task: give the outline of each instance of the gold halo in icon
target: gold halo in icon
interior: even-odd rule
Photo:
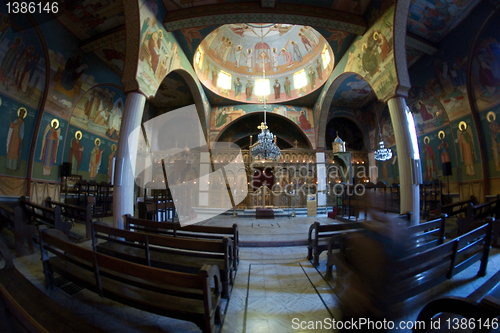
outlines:
[[[54,126],[54,129],[58,129],[59,127],[59,120],[55,118],[50,122],[50,123],[53,128]],[[55,124],[57,125],[53,126],[55,122]]]
[[[78,135],[79,133],[81,139],[83,136],[81,131],[76,131],[75,136],[76,139],[78,139]]]
[[[491,112],[488,112],[486,117],[488,121],[488,122],[492,123],[491,122],[496,120],[496,115],[493,111],[489,111]]]
[[[26,117],[27,113],[27,112],[26,108],[22,107],[20,107],[17,111],[18,116],[20,115],[20,111],[23,110],[24,110],[24,114],[23,119]]]
[[[163,37],[163,32],[164,31],[160,30],[158,32],[158,36],[161,40]]]
[[[441,133],[443,136],[443,140],[446,136],[446,135],[444,131],[440,131],[438,134],[438,137],[441,138]]]
[[[95,141],[95,145],[100,146],[101,142],[102,141],[98,138],[96,138]]]
[[[466,131],[464,130],[466,130],[468,125],[467,124],[465,121],[462,121],[460,122],[458,127],[460,131]],[[464,129],[462,130],[462,126]]]
[[[116,144],[112,144],[111,149],[112,151],[116,151],[117,147]]]
[[[430,142],[430,138],[427,136],[425,136],[424,139],[424,143],[427,144]]]

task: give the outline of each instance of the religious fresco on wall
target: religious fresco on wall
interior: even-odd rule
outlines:
[[[0,143],[0,174],[11,176],[26,177],[27,168],[31,143],[36,119],[38,112],[37,110],[5,95],[0,94]]]
[[[407,105],[413,114],[416,121],[416,125],[417,135],[425,134],[444,125],[450,124],[446,111],[443,107],[438,99],[425,88],[416,87],[412,87],[409,92],[409,96],[406,100]]]
[[[244,104],[240,105],[226,106],[218,107],[214,107],[211,113],[210,124],[210,131],[221,131],[224,127],[240,117],[249,113],[256,112],[262,112],[263,110],[261,105],[247,105]],[[314,133],[314,124],[312,120],[314,119],[312,109],[304,107],[300,107],[287,105],[267,105],[267,112],[281,115],[291,120],[301,128],[305,134]]]
[[[348,58],[343,72],[355,72],[361,74],[370,84],[377,95],[378,99],[384,99],[390,97],[393,93],[398,83],[397,76],[393,62],[394,58],[393,49],[393,25],[394,7],[391,7],[362,37],[358,38],[348,50]]]
[[[111,86],[101,85],[86,92],[79,100],[75,106],[70,122],[73,125],[113,140],[118,140],[126,96],[121,89]]]
[[[492,106],[500,104],[500,48],[499,44],[500,36],[499,29],[498,15],[487,27],[488,35],[483,35],[474,50],[472,62],[472,74],[473,90],[475,94],[477,106],[480,111],[488,108]]]
[[[182,69],[188,72],[193,78],[201,95],[207,121],[210,110],[210,106],[202,87],[191,65],[178,43],[173,33],[167,33],[163,27],[161,22],[157,21],[157,17],[163,17],[166,12],[161,1],[159,3],[153,0],[140,0],[140,6],[141,28],[140,36],[141,40],[140,45],[138,68],[136,78],[139,84],[141,91],[148,96],[154,96],[161,83],[167,74],[173,70]]]
[[[217,28],[204,39],[195,53],[193,64],[198,77],[208,89],[225,98],[250,103],[261,103],[260,97],[256,95],[257,81],[263,79],[264,69],[269,90],[268,102],[281,102],[296,99],[318,89],[329,77],[335,60],[328,42],[315,30],[307,26],[299,26],[280,24],[230,24]],[[227,80],[227,87],[221,86],[222,77]]]
[[[116,73],[121,76],[123,72],[124,65],[125,59],[125,49],[126,47],[125,32],[123,31],[119,33],[123,35],[123,39],[107,43],[106,36],[103,41],[99,40],[99,42],[102,46],[92,50],[98,57]]]
[[[60,178],[60,166],[62,163],[62,159],[64,147],[65,137],[68,127],[68,121],[60,117],[56,117],[48,112],[44,112],[41,122],[35,149],[32,177],[38,179],[58,181]]]
[[[375,161],[378,168],[378,176],[377,181],[385,182],[386,186],[389,186],[394,183],[399,184],[400,181],[399,176],[399,169],[397,151],[395,146],[391,148],[393,154],[392,158],[386,161]]]
[[[480,1],[478,0],[467,0],[450,2],[445,0],[412,0],[411,2],[407,26],[408,31],[433,42],[439,42],[444,36],[461,22]]]
[[[78,41],[56,21],[50,21],[40,26],[47,41],[48,51],[50,58],[50,81],[47,101],[46,102],[46,111],[58,116],[69,119],[77,102],[85,92],[100,83],[110,83],[121,86],[121,82],[120,77],[104,64],[101,60],[91,53],[86,54],[80,51]]]
[[[342,83],[337,90],[333,98],[332,105],[338,107],[343,107],[348,106],[351,108],[361,108],[365,107],[368,103],[372,102],[376,97],[371,87],[361,76],[357,75],[353,75],[345,79]]]
[[[487,160],[488,160],[488,165],[489,173],[490,177],[500,177],[500,125],[499,127],[500,119],[500,107],[496,107],[480,113],[479,116],[481,123],[484,136]]]
[[[451,128],[453,132],[455,140],[455,145],[457,160],[459,167],[459,180],[465,180],[480,179],[482,175],[481,157],[480,148],[477,138],[477,134],[475,130],[472,115],[467,116],[451,122]]]
[[[41,43],[30,21],[23,15],[8,15],[3,3],[0,8],[0,92],[13,98],[21,101],[25,104],[33,108],[39,108],[45,85],[45,60]]]
[[[66,146],[64,152],[64,161],[72,164],[71,174],[80,175],[86,180],[94,180],[98,182],[104,181],[109,182],[111,179],[113,160],[117,147],[117,143],[104,137],[99,136],[74,126],[70,125],[68,132],[68,138],[66,141]]]
[[[80,39],[88,39],[101,33],[123,25],[125,24],[123,1],[101,0],[87,0],[85,1],[63,1],[60,5],[59,9],[60,11],[57,16],[58,20],[69,30]]]
[[[431,181],[435,179],[443,176],[443,170],[447,167],[447,163],[450,163],[451,173],[449,180],[452,181],[457,181],[456,159],[455,150],[453,143],[454,142],[452,130],[450,126],[446,126],[438,130],[434,130],[418,137],[418,142],[422,164],[422,179]]]

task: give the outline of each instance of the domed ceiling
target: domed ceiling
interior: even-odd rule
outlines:
[[[310,27],[285,24],[228,24],[220,27],[211,32],[201,43],[195,53],[193,64],[198,77],[207,89],[225,98],[246,103],[263,103],[258,91],[265,72],[265,80],[263,86],[267,88],[267,102],[271,103],[275,102],[279,103],[297,99],[317,90],[327,80],[333,69],[335,61],[333,53],[328,42],[322,37],[320,33]]]

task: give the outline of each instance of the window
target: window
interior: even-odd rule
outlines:
[[[326,69],[329,65],[331,61],[331,57],[328,49],[326,43],[322,52],[323,68]]]
[[[307,81],[306,74],[304,69],[303,69],[295,73],[294,74],[294,85],[295,89],[299,89],[304,87],[307,85]]]
[[[255,84],[255,94],[258,96],[266,96],[270,94],[270,83],[269,79],[256,79]]]
[[[231,74],[221,70],[219,73],[218,77],[217,84],[220,88],[228,90],[231,88]]]

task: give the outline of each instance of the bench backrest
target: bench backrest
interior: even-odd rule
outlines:
[[[161,222],[144,219],[139,219],[127,214],[124,218],[125,229],[128,230],[165,235],[169,235],[175,237],[220,240],[227,236],[233,241],[233,250],[234,256],[239,262],[239,232],[237,224],[235,223],[230,227],[206,226],[194,225],[190,225],[182,227],[179,223]]]
[[[70,222],[63,222],[61,218],[61,211],[60,207],[51,208],[40,205],[27,201],[24,196],[19,199],[19,206],[21,207],[24,221],[27,221],[28,224],[43,224],[52,228],[60,230],[67,235],[68,235],[72,225]]]
[[[165,253],[180,254],[187,256],[210,258],[221,258],[226,260],[226,268],[229,268],[229,262],[233,255],[232,246],[232,242],[227,236],[220,240],[206,240],[183,238],[178,238],[162,235],[151,234],[114,228],[99,222],[93,222],[92,234],[93,246],[95,251],[99,251],[98,243],[98,239],[102,239],[110,242],[143,249],[147,264],[151,266],[151,252],[156,251]]]
[[[141,288],[167,294],[178,294],[173,287],[203,290],[209,293],[210,283],[207,279],[208,276],[207,269],[214,269],[213,267],[206,265],[202,268],[198,274],[183,273],[141,265],[116,258],[85,248],[70,242],[57,230],[49,230],[41,231],[40,239],[42,252],[42,259],[47,265],[49,260],[48,251],[62,259],[76,264],[93,272],[95,276],[95,287],[101,295],[106,295],[104,283],[110,279]],[[191,296],[198,299],[201,297],[199,293],[186,291],[183,295]],[[102,280],[105,276],[107,280]]]

